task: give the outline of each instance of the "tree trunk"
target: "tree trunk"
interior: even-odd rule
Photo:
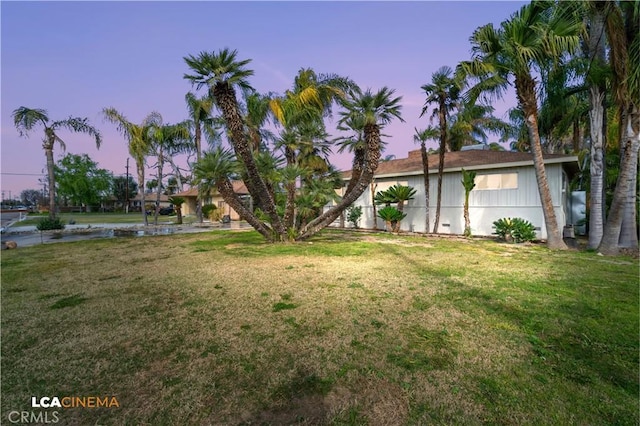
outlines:
[[[470,220],[469,213],[469,195],[470,191],[465,191],[465,197],[464,204],[463,213],[465,224],[464,235],[470,238],[471,234]]]
[[[183,219],[181,210],[181,206],[179,205],[176,206],[177,224],[181,224],[183,223]]]
[[[292,182],[286,182],[285,185],[286,191],[286,195],[285,212],[283,217],[284,225],[288,230],[294,227],[295,215],[295,204],[296,184],[295,180]],[[295,151],[288,146],[285,146],[285,157],[288,165],[292,167],[295,166],[296,159],[295,156]]]
[[[604,95],[597,86],[593,85],[590,89],[590,102],[591,106],[589,110],[591,135],[590,190],[589,240],[588,247],[594,249],[598,247],[602,238],[604,221],[603,200],[604,170],[604,146],[603,133],[604,111],[603,103],[604,99]]]
[[[54,160],[53,155],[53,141],[45,142],[44,146],[46,158],[47,169],[49,184],[49,213],[48,215],[50,220],[54,220],[56,217],[55,188]]]
[[[357,183],[353,186],[351,191],[346,193],[341,202],[306,225],[296,240],[303,240],[308,238],[330,224],[365,191],[372,181],[380,159],[380,129],[378,125],[374,124],[367,124],[364,128],[364,138],[367,145],[367,152],[365,165],[361,175]]]
[[[245,183],[249,191],[270,219],[273,229],[277,235],[278,242],[287,240],[287,232],[281,219],[276,210],[275,202],[269,192],[265,183],[260,174],[253,156],[253,152],[248,142],[244,127],[243,120],[238,107],[234,89],[227,82],[215,84],[214,91],[214,97],[218,106],[221,110],[229,131],[232,144],[235,154],[244,166],[247,175],[247,179]]]
[[[624,205],[624,209],[620,234],[619,245],[622,248],[638,248],[637,219],[637,201],[638,203],[637,190],[638,156],[637,154],[632,157],[632,163],[629,168],[631,174],[629,191],[628,191]],[[630,115],[626,112],[621,115],[622,122],[619,129],[627,129],[629,124]],[[621,163],[625,157],[624,149],[624,145],[620,147],[621,153]],[[633,134],[627,136],[626,132],[622,132],[622,141],[626,137],[634,138]],[[621,164],[620,167],[622,171],[623,164]]]
[[[404,202],[405,201],[402,200],[398,201],[396,208],[401,213],[403,213],[404,206]],[[398,221],[394,223],[393,228],[393,232],[399,233],[400,231],[401,221]]]
[[[144,160],[141,160],[141,162],[136,161],[139,184],[141,197],[141,209],[143,218],[143,222],[144,226],[148,226],[148,220],[146,212],[145,203],[146,202],[145,198],[144,183],[145,185],[144,178]]]
[[[226,203],[237,212],[241,219],[246,220],[250,225],[270,242],[274,242],[274,235],[271,229],[267,227],[250,211],[244,206],[240,199],[234,191],[231,182],[226,178],[220,179],[216,182],[216,187]]]
[[[163,164],[164,162],[163,151],[161,147],[159,149],[157,171],[157,186],[155,206],[154,219],[154,225],[157,226],[158,224],[158,219],[160,207],[160,202],[162,189],[163,169]]]
[[[375,188],[376,190],[377,186],[378,185],[373,182],[372,181],[370,185],[371,187],[371,196],[373,212],[373,229],[375,230],[379,229],[377,227],[377,207],[375,203]]]
[[[547,246],[551,249],[560,249],[564,250],[568,249],[562,238],[562,235],[558,226],[551,195],[547,179],[538,127],[537,116],[537,107],[535,91],[535,82],[529,73],[524,75],[516,75],[515,81],[517,98],[524,113],[530,139],[534,166],[547,234]]]
[[[437,202],[434,226],[434,233],[438,233],[441,206],[442,186],[444,163],[446,146],[447,132],[446,125],[447,127],[446,114],[444,101],[441,101],[439,107],[438,116],[439,114],[440,136],[439,159],[438,172],[437,195]]]
[[[421,152],[423,167],[424,182],[425,192],[425,233],[430,233],[430,226],[429,195],[430,190],[429,173],[429,165],[428,154],[426,149],[426,145],[423,140],[421,143]]]
[[[632,186],[632,180],[635,174],[631,169],[637,166],[638,151],[640,144],[640,133],[638,129],[638,111],[636,110],[631,114],[625,130],[625,136],[622,162],[620,172],[614,193],[612,203],[604,229],[603,236],[598,251],[603,254],[614,255],[619,252],[619,244],[623,215],[627,201],[629,190]]]

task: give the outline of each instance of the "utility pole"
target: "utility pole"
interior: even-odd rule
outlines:
[[[129,162],[129,158],[127,158],[126,165],[126,181],[125,186],[126,184],[126,200],[125,213],[127,213],[128,215],[129,209]]]

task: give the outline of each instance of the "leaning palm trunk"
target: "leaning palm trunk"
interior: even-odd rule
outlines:
[[[425,233],[430,233],[430,228],[429,195],[430,186],[429,177],[429,167],[428,154],[426,150],[426,146],[424,141],[421,141],[421,154],[423,166],[423,172],[425,192]]]
[[[534,168],[540,196],[547,234],[547,246],[551,249],[568,249],[563,240],[558,226],[551,195],[547,179],[538,128],[537,115],[537,108],[535,92],[535,80],[528,74],[524,75],[517,75],[515,80],[517,97],[524,113],[531,143],[531,148],[533,155]]]
[[[600,253],[613,255],[619,253],[619,244],[623,215],[627,201],[629,189],[636,174],[631,169],[637,166],[638,151],[640,144],[640,133],[638,130],[638,111],[635,109],[634,114],[630,114],[630,118],[626,127],[623,148],[624,155],[622,161],[620,172],[614,193],[612,203],[604,229],[603,237],[598,250]],[[636,120],[635,124],[632,120]]]
[[[591,176],[590,185],[590,205],[589,228],[589,248],[595,249],[599,245],[602,238],[604,219],[603,189],[604,179],[604,156],[603,145],[604,108],[603,105],[604,95],[597,86],[593,85],[590,89],[590,99],[591,107],[589,113],[590,118],[591,140],[591,153],[590,172]]]
[[[250,194],[256,198],[259,205],[264,211],[270,219],[272,228],[278,236],[278,240],[283,241],[287,238],[286,230],[282,221],[276,210],[274,201],[268,190],[266,185],[259,172],[253,156],[253,152],[247,141],[242,118],[237,103],[234,89],[226,83],[217,83],[214,88],[214,98],[222,113],[230,133],[232,143],[236,156],[244,165],[247,176],[246,184]]]
[[[244,205],[234,191],[231,182],[226,178],[216,180],[216,188],[228,205],[243,219],[247,221],[247,222],[270,242],[274,242],[274,233],[249,210]]]
[[[349,193],[358,182],[363,170],[365,161],[365,149],[356,146],[354,150],[354,157],[352,163],[352,169],[351,178],[348,184],[346,189],[345,194]]]
[[[46,160],[48,177],[49,191],[49,213],[48,215],[50,220],[54,220],[56,216],[55,189],[54,159],[53,158],[53,142],[45,142],[44,145]]]
[[[364,192],[372,181],[380,159],[380,127],[376,124],[367,124],[364,128],[364,139],[367,146],[366,157],[366,161],[359,179],[357,183],[353,185],[352,190],[346,193],[340,203],[335,206],[307,224],[302,230],[296,240],[303,240],[309,238],[319,231],[333,222],[348,207]]]

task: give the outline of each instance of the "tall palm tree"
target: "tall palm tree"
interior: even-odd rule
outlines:
[[[188,92],[185,96],[185,100],[187,107],[190,124],[193,132],[196,157],[196,161],[200,161],[202,154],[202,139],[203,133],[209,141],[217,140],[219,136],[216,123],[211,115],[214,104],[213,100],[210,96],[206,95],[202,97],[197,97],[193,92]],[[202,199],[199,192],[196,201],[196,214],[200,223],[203,223],[202,206]]]
[[[524,6],[496,29],[490,24],[477,28],[471,38],[473,57],[471,61],[462,62],[459,67],[464,73],[478,78],[482,81],[469,91],[473,97],[481,90],[492,90],[495,95],[500,96],[509,83],[509,77],[513,76],[519,107],[523,110],[530,137],[534,165],[548,238],[547,244],[550,249],[566,249],[556,217],[546,175],[538,126],[538,111],[536,89],[536,82],[532,74],[533,70],[543,61],[556,59],[578,47],[582,22],[573,14],[562,13],[562,9],[553,7],[554,2],[536,1]]]
[[[468,171],[462,168],[462,180],[461,182],[464,188],[465,192],[464,205],[463,210],[463,214],[465,223],[464,234],[467,238],[471,236],[471,232],[469,210],[469,197],[471,192],[476,186],[475,182],[476,172],[474,171]]]
[[[612,203],[598,250],[606,254],[616,254],[621,245],[637,247],[637,238],[629,235],[636,232],[635,226],[636,192],[638,153],[640,141],[640,5],[636,2],[620,2],[620,6],[611,10],[612,19],[607,20],[607,35],[610,42],[610,59],[613,77],[614,101],[618,107],[621,119],[620,132],[620,140],[621,166]],[[623,229],[625,218],[628,226]]]
[[[155,112],[150,113],[140,124],[135,124],[131,122],[121,113],[114,108],[111,107],[103,109],[103,114],[106,120],[116,125],[118,130],[128,142],[128,146],[129,154],[135,159],[138,178],[138,184],[141,189],[141,209],[144,226],[148,225],[148,219],[146,214],[144,184],[145,186],[145,159],[150,153],[152,145],[152,141],[151,137],[153,128],[161,124],[162,118],[159,113]]]
[[[236,96],[235,87],[248,92],[253,90],[247,79],[253,75],[253,71],[246,68],[250,60],[237,60],[237,51],[224,48],[217,52],[202,52],[197,56],[190,55],[183,58],[194,74],[185,74],[184,78],[190,81],[199,88],[206,86],[212,95],[215,103],[222,113],[235,154],[244,166],[246,173],[245,183],[250,193],[269,218],[277,240],[284,240],[286,236],[286,230],[281,218],[277,213],[275,203],[267,187],[258,170],[242,115]]]
[[[89,124],[87,118],[72,117],[62,120],[50,122],[47,111],[43,109],[32,109],[22,106],[13,111],[14,124],[20,135],[27,137],[30,131],[39,124],[43,127],[45,135],[42,146],[45,151],[48,178],[49,196],[49,217],[52,221],[56,216],[55,191],[55,183],[53,149],[56,142],[60,145],[63,150],[66,149],[65,143],[60,137],[57,132],[62,129],[74,132],[89,134],[95,141],[96,145],[99,149],[102,140],[100,132],[94,127]]]
[[[176,154],[185,151],[190,135],[187,122],[183,122],[176,124],[167,124],[157,123],[151,126],[150,133],[151,149],[155,152],[156,156],[157,177],[156,177],[158,184],[156,190],[156,198],[154,214],[154,224],[158,225],[158,218],[160,207],[160,201],[162,190],[162,181],[164,177],[164,165],[167,156],[171,157]]]
[[[430,210],[429,206],[430,202],[430,190],[429,167],[428,153],[426,147],[426,140],[437,140],[440,131],[434,127],[430,126],[423,130],[419,130],[415,127],[414,142],[420,142],[421,157],[422,161],[425,192],[425,233],[430,233]]]
[[[426,96],[425,104],[421,113],[421,117],[427,112],[430,105],[436,104],[432,117],[437,116],[440,133],[439,160],[438,173],[437,198],[437,202],[434,227],[434,232],[438,233],[439,220],[441,207],[442,185],[444,165],[445,151],[451,151],[447,136],[448,126],[447,121],[449,114],[457,105],[462,87],[461,80],[454,75],[453,71],[450,67],[444,66],[433,73],[431,83],[423,85],[421,89],[425,92]]]
[[[394,97],[394,90],[384,87],[374,94],[370,89],[363,92],[357,88],[351,89],[346,100],[342,102],[346,110],[341,113],[341,124],[350,121],[363,121],[363,136],[366,146],[364,166],[356,184],[352,186],[351,190],[345,193],[341,201],[333,207],[307,224],[302,230],[298,238],[299,240],[308,238],[331,223],[364,192],[372,181],[380,160],[381,150],[381,129],[395,119],[403,121],[401,117],[401,97]]]

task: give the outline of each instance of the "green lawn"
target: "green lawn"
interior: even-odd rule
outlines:
[[[125,224],[138,224],[142,225],[143,220],[140,212],[126,214],[122,213],[64,213],[60,214],[60,218],[65,224],[72,220],[77,224],[100,224],[104,223]],[[25,221],[17,222],[14,226],[23,226],[36,225],[43,217],[49,217],[45,214],[30,214]],[[172,223],[176,220],[176,216],[165,216],[161,215],[158,217],[159,223],[165,224]],[[154,215],[148,216],[149,223],[153,223],[154,219]]]
[[[268,245],[253,231],[179,235],[52,244],[2,252],[1,408],[3,425],[9,412],[29,410],[31,396],[84,396],[117,397],[119,408],[57,408],[60,424],[153,425],[327,424],[332,425],[530,424],[535,425],[635,425],[639,424],[639,272],[637,259],[604,257],[584,252],[551,252],[540,246],[499,244],[492,241],[373,235],[327,231],[307,243]]]

